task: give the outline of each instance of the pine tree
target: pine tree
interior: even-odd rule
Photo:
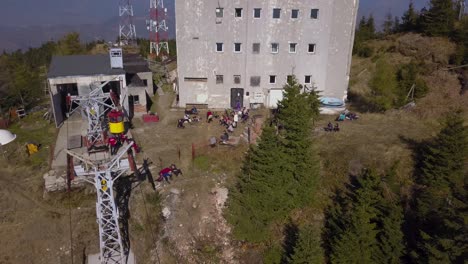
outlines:
[[[358,178],[357,188],[354,192],[353,199],[353,205],[342,211],[343,214],[334,216],[339,218],[331,220],[333,226],[342,226],[334,230],[334,237],[331,237],[331,252],[330,259],[332,263],[352,263],[361,264],[374,263],[373,257],[378,250],[377,243],[377,238],[378,230],[375,222],[378,216],[378,211],[376,207],[381,200],[380,179],[378,175],[372,171],[366,170]],[[339,233],[335,231],[342,229]],[[339,221],[346,221],[344,224]]]
[[[425,14],[422,22],[423,30],[425,33],[431,36],[448,36],[454,29],[456,19],[456,15],[454,5],[452,0],[431,0],[429,6],[429,10]]]
[[[407,32],[416,31],[417,29],[418,19],[419,15],[418,14],[415,10],[413,1],[410,1],[410,3],[407,11],[403,14],[401,27],[402,31]]]
[[[382,28],[383,26],[383,31],[384,35],[389,35],[393,33],[394,27],[394,21],[391,13],[387,13],[385,17],[385,21],[383,23]]]
[[[375,38],[376,29],[375,25],[375,21],[373,16],[374,15],[370,14],[368,19],[366,23],[366,27],[368,32],[368,36],[370,40],[371,39]]]
[[[301,92],[302,87],[294,77],[285,85],[283,99],[278,104],[279,113],[277,117],[278,121],[284,128],[280,135],[285,154],[285,159],[286,165],[284,169],[285,174],[291,175],[286,186],[293,202],[299,208],[310,203],[314,195],[314,191],[318,176],[318,162],[314,152],[311,136],[312,126],[312,121],[314,114],[318,113],[317,93],[307,93]]]
[[[294,249],[294,253],[289,261],[290,264],[321,264],[325,262],[323,249],[321,246],[321,238],[320,229],[310,224],[307,224],[299,229],[299,237],[295,248]]]
[[[392,65],[388,63],[385,57],[381,57],[376,63],[376,69],[369,83],[371,90],[371,97],[370,101],[373,105],[373,110],[378,111],[385,111],[393,107],[395,103],[398,99],[398,85],[395,70]]]
[[[397,16],[394,17],[393,27],[392,29],[393,33],[399,33],[401,30],[401,25],[400,18]]]
[[[395,264],[401,263],[400,259],[403,255],[405,251],[404,236],[402,231],[403,217],[403,211],[401,205],[391,200],[382,199],[382,201],[378,208],[379,208],[379,232],[377,236],[379,251],[378,249],[373,257],[376,263]]]
[[[467,206],[468,197],[466,189],[466,185],[468,172],[466,166],[468,155],[468,136],[461,113],[454,113],[449,116],[444,127],[435,139],[434,143],[428,147],[423,155],[421,173],[418,182],[422,187],[416,199],[416,211],[417,225],[420,229],[418,247],[416,251],[418,261],[426,263],[462,263],[468,251],[468,231],[466,227],[466,219],[468,219]]]
[[[282,171],[284,156],[274,127],[265,125],[257,148],[252,146],[244,162],[244,165],[236,187],[230,193],[229,207],[230,209],[228,219],[234,226],[234,234],[239,239],[255,242],[263,241],[268,238],[268,226],[273,220],[283,218],[290,210],[292,201],[284,187],[287,183],[289,176]]]

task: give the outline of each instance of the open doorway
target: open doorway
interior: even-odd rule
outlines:
[[[239,109],[243,107],[244,89],[240,88],[232,88],[231,91],[231,102],[230,104],[232,109]]]

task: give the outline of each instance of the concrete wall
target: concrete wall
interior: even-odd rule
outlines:
[[[287,75],[295,74],[299,82],[304,83],[305,75],[311,75],[313,84],[321,91],[323,96],[344,97],[348,86],[349,65],[352,48],[354,26],[356,18],[358,4],[357,0],[202,0],[176,0],[176,23],[180,106],[190,103],[207,104],[211,107],[219,108],[230,107],[230,88],[244,88],[244,106],[252,102],[254,93],[267,104],[269,89],[281,89],[286,81]],[[260,86],[253,88],[250,84],[250,76],[261,76]],[[313,7],[320,9],[318,19],[310,19],[310,11]],[[272,19],[273,8],[281,8],[281,19]],[[218,6],[224,8],[224,18],[216,18],[215,11]],[[192,78],[207,78],[207,82],[188,82],[183,79],[187,77]],[[260,54],[252,54],[252,43],[260,43]],[[253,8],[261,8],[261,19],[253,18]],[[307,52],[308,43],[316,44],[316,52],[312,54]],[[242,43],[242,50],[239,54],[233,51],[235,42]],[[243,8],[242,18],[234,18],[235,8]],[[216,42],[224,42],[224,52],[216,52]],[[279,43],[279,53],[271,53],[271,43]],[[291,9],[299,9],[299,16],[296,20],[291,18]],[[289,43],[297,43],[296,53],[289,53]],[[216,84],[216,75],[224,75],[224,84]],[[233,75],[241,75],[241,84],[234,84]],[[277,75],[276,84],[269,84],[269,75]]]
[[[154,95],[153,88],[153,76],[152,72],[139,72],[137,74],[141,80],[145,80],[147,81],[147,85],[146,90],[149,95],[152,96]]]

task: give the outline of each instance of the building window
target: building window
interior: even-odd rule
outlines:
[[[273,17],[274,19],[278,19],[280,18],[281,10],[280,8],[274,8],[273,11]]]
[[[234,43],[234,52],[239,53],[241,52],[241,43]]]
[[[299,14],[299,10],[297,9],[293,9],[291,14],[291,18],[293,19],[297,19]]]
[[[139,99],[139,95],[130,95],[130,97],[129,95],[130,99],[133,103],[133,105],[139,105],[140,103]]]
[[[222,52],[224,51],[224,47],[223,43],[216,43],[216,52]]]
[[[234,75],[234,84],[240,84],[241,82],[241,76],[239,75]]]
[[[275,84],[276,82],[276,75],[270,75],[269,78],[269,83],[271,84]]]
[[[260,43],[253,43],[252,48],[252,53],[255,54],[259,54],[260,52]]]
[[[242,13],[243,9],[241,8],[235,8],[235,17],[238,18],[242,18]]]
[[[260,86],[261,77],[259,76],[251,76],[250,80],[250,84],[253,88],[254,87]]]
[[[289,43],[289,53],[296,53],[296,51],[297,43]]]
[[[308,53],[315,53],[316,49],[316,44],[309,44],[308,47]]]
[[[311,84],[311,75],[306,75],[304,81],[305,84]]]
[[[223,75],[216,75],[216,84],[222,84],[223,82]]]
[[[261,8],[254,8],[254,18],[261,18]]]
[[[271,46],[271,52],[274,53],[278,53],[279,51],[279,44],[277,43],[272,43]]]
[[[216,17],[219,18],[223,18],[224,14],[224,9],[222,8],[216,8]]]
[[[319,11],[319,9],[311,9],[311,18],[314,19],[318,19]]]
[[[187,82],[207,82],[208,80],[207,78],[199,77],[184,77],[184,81]]]
[[[289,83],[293,81],[294,79],[294,75],[287,75],[287,82]]]

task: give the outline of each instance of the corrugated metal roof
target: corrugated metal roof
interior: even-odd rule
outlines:
[[[105,54],[100,54],[96,55],[81,55],[59,56],[54,56],[53,55],[48,74],[48,78],[74,76],[104,75],[110,75],[123,74],[125,73],[124,69],[112,69],[110,66],[110,60],[109,55]]]

